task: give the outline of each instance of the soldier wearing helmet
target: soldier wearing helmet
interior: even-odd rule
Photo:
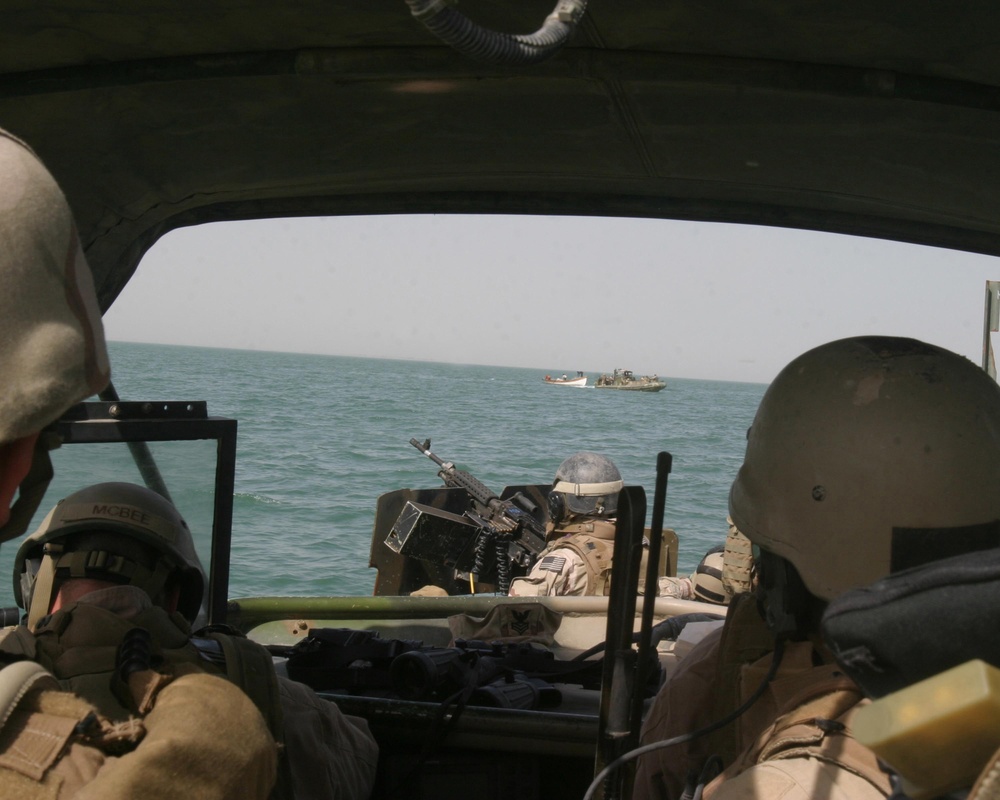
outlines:
[[[132,585],[142,590],[155,604],[171,612],[178,611],[189,623],[194,621],[200,609],[205,585],[204,574],[187,524],[171,503],[148,489],[128,483],[107,483],[88,487],[60,501],[48,514],[37,531],[23,541],[15,558],[15,598],[20,606],[28,610],[27,626],[34,631],[41,619],[64,604],[67,580],[78,579]]]
[[[748,434],[746,456],[730,492],[730,517],[757,550],[755,602],[733,603],[723,630],[698,644],[658,694],[643,726],[643,745],[698,730],[740,708],[763,683],[762,694],[731,725],[681,746],[654,750],[640,758],[635,784],[635,798],[679,797],[690,774],[705,798],[782,797],[880,798],[891,792],[888,780],[872,753],[850,736],[853,714],[864,700],[858,688],[839,669],[821,638],[819,622],[825,604],[849,590],[908,567],[1000,545],[1000,387],[973,363],[949,351],[908,338],[860,337],[832,342],[805,353],[783,369],[765,393]],[[712,755],[720,756],[713,770],[708,767]]]
[[[169,676],[196,670],[225,675],[245,691],[267,720],[275,740],[286,744],[279,774],[279,790],[297,798],[368,797],[373,787],[378,748],[364,721],[345,718],[334,704],[319,699],[310,688],[276,675],[269,651],[245,638],[216,632],[192,635],[191,626],[202,604],[205,580],[188,525],[172,503],[147,488],[127,483],[102,483],[77,491],[58,503],[20,547],[15,562],[15,597],[28,612],[27,621],[0,641],[0,652],[31,657],[50,670],[63,686],[90,700],[108,720],[125,721],[133,711],[118,679],[120,647],[138,631],[147,631],[153,651],[160,655],[157,670]]]
[[[658,579],[658,596],[698,601],[720,605],[727,605],[734,594],[726,585],[724,579],[724,546],[720,545],[708,551],[698,564],[694,572],[687,577],[679,577],[665,576]]]
[[[608,457],[589,451],[581,451],[565,459],[558,468],[549,495],[548,545],[539,555],[529,574],[512,580],[509,592],[511,596],[579,595],[605,595],[609,593],[618,494],[624,485],[618,469]]]
[[[194,795],[209,798],[264,798],[274,782],[277,749],[260,713],[240,690],[221,678],[202,674],[184,675],[149,692],[143,702],[157,713],[141,720],[136,716],[116,738],[98,733],[108,724],[88,700],[62,690],[55,678],[38,663],[0,656],[0,676],[2,756],[0,782],[9,794],[24,798],[74,795],[84,784],[94,797],[160,797]],[[53,177],[26,144],[0,129],[0,380],[0,542],[21,536],[43,497],[51,472],[48,437],[40,432],[72,405],[106,387],[110,372],[101,318],[91,274],[80,245],[69,206]],[[135,678],[152,678],[157,674],[149,669]]]

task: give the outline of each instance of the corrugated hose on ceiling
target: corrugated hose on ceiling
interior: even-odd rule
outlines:
[[[492,31],[481,27],[450,7],[450,0],[406,0],[412,14],[440,39],[456,50],[476,60],[494,65],[513,66],[540,63],[553,55],[568,41],[585,11],[587,0],[560,0],[538,31],[525,35],[514,35]]]

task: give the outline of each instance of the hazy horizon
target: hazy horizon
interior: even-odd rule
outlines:
[[[564,372],[569,375],[575,375],[576,370],[550,370],[546,372],[534,367],[526,367],[515,365],[493,364],[479,364],[470,362],[450,361],[441,361],[432,359],[362,356],[357,356],[340,353],[315,353],[285,350],[248,348],[244,347],[219,347],[214,345],[182,344],[148,341],[141,341],[117,339],[108,339],[109,344],[130,344],[185,348],[193,348],[272,353],[280,355],[307,356],[382,361],[394,361],[439,364],[485,368],[532,370],[538,371],[540,379],[546,374],[559,378]],[[654,373],[664,380],[706,380],[716,382],[727,382],[766,385],[766,381],[730,381],[723,379],[692,378],[680,375],[670,375],[663,373]],[[603,373],[611,374],[613,370],[581,370],[592,379]]]
[[[550,375],[582,371],[594,375],[620,368],[667,377],[767,384],[792,357],[832,339],[868,334],[910,336],[945,347],[981,364],[985,280],[1000,279],[1000,261],[993,257],[871,239],[789,229],[643,219],[432,215],[278,219],[203,225],[170,232],[146,254],[129,284],[104,316],[108,340],[531,369]]]

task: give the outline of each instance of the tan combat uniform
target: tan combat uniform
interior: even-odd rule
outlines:
[[[247,677],[241,686],[256,703],[279,740],[283,740],[286,766],[282,773],[296,800],[328,798],[368,798],[374,785],[378,748],[364,720],[344,716],[334,704],[323,700],[304,685],[275,676],[270,656],[264,649],[245,640],[217,635],[196,647],[184,618],[153,605],[144,591],[131,586],[118,586],[94,592],[43,620],[33,635],[24,625],[10,630],[0,644],[0,652],[29,656],[50,670],[63,686],[92,702],[104,716],[116,723],[131,716],[112,680],[117,649],[128,631],[140,626],[150,632],[157,653],[171,669],[198,670]],[[218,658],[225,654],[226,667],[218,666],[205,658]],[[213,651],[212,642],[222,645]],[[288,796],[287,787],[278,789]]]
[[[573,521],[556,527],[550,535],[550,543],[540,553],[529,574],[512,580],[509,592],[509,596],[605,595],[609,593],[615,530],[615,520],[590,519],[582,521]]]
[[[0,798],[14,800],[105,800],[140,797],[151,800],[191,797],[224,800],[266,799],[276,779],[277,747],[258,710],[241,690],[223,678],[200,673],[184,674],[172,680],[151,671],[135,676],[142,719],[132,717],[116,725],[97,713],[92,705],[65,690],[38,664],[22,660],[0,670],[0,711],[4,722],[0,738]]]
[[[719,731],[687,743],[652,751],[639,759],[633,790],[633,800],[678,800],[693,770],[695,775],[711,754],[719,754],[725,770],[704,787],[704,799],[725,800],[779,797],[788,800],[822,797],[831,800],[880,800],[890,794],[889,777],[881,770],[873,753],[850,737],[850,723],[855,710],[865,701],[859,689],[832,664],[815,665],[814,648],[809,642],[788,643],[778,671],[762,697],[734,722]],[[709,634],[693,648],[655,698],[642,728],[642,746],[700,729],[739,707],[762,682],[772,661],[765,634],[745,623],[755,600],[749,595],[723,629]]]
[[[153,671],[143,671],[143,717],[116,726],[99,716],[91,704],[63,690],[41,666],[27,661],[0,662],[0,798],[63,800],[70,797],[109,800],[140,797],[155,800],[179,797],[234,800],[266,798],[276,777],[277,748],[258,710],[239,689],[222,678],[201,674],[182,675],[171,681]],[[52,176],[24,143],[0,130],[0,277],[5,295],[0,322],[0,377],[5,385],[0,397],[0,459],[5,446],[34,435],[66,408],[107,386],[110,373],[100,313],[90,275],[65,198]],[[18,501],[6,536],[12,537],[27,525],[33,509],[20,512]],[[8,477],[0,462],[0,477]]]
[[[694,590],[693,580],[689,577],[681,577],[663,576],[658,579],[657,592],[657,596],[688,600],[697,599]]]

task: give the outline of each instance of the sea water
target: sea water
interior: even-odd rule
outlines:
[[[440,487],[436,465],[408,443],[411,438],[432,440],[432,450],[498,492],[506,485],[549,483],[562,459],[579,450],[594,450],[614,460],[627,484],[645,487],[648,525],[652,510],[658,452],[667,451],[672,457],[663,523],[677,532],[680,542],[678,574],[690,573],[706,550],[725,541],[728,491],[741,462],[749,426],[766,385],[665,377],[668,386],[658,394],[546,385],[541,370],[124,343],[110,343],[114,385],[123,400],[205,400],[210,415],[238,419],[238,435],[230,596],[281,595],[370,595],[376,574],[368,565],[376,500],[380,494],[400,488]],[[57,478],[35,521],[64,494],[96,480],[137,480],[133,467],[110,458],[90,459],[84,468],[56,466]],[[185,510],[199,498],[211,499],[210,471],[191,469],[171,470],[175,498]],[[8,543],[0,553],[1,574],[9,574],[16,546]],[[571,365],[553,365],[553,374],[563,374]],[[210,448],[199,457],[209,463],[215,455]]]

